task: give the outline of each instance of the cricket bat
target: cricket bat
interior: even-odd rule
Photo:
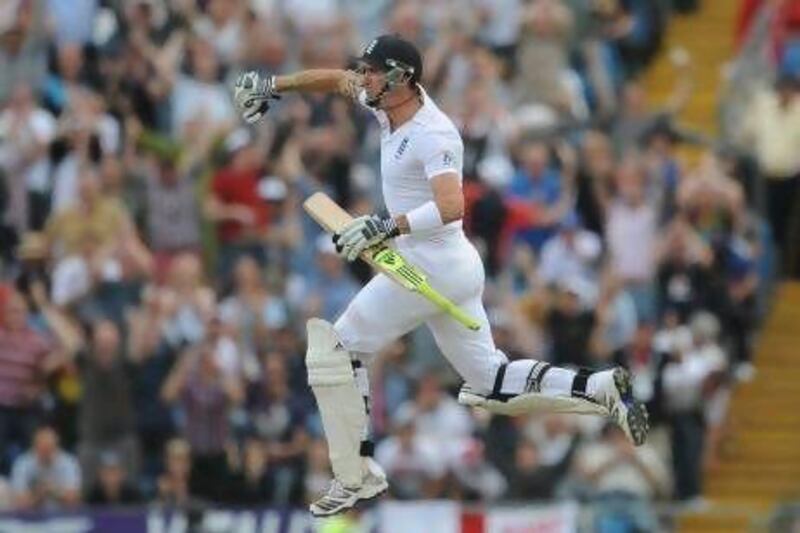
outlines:
[[[431,287],[424,274],[420,269],[409,263],[395,250],[385,245],[380,245],[363,251],[360,257],[374,268],[409,290],[417,293],[430,301],[443,311],[468,329],[475,331],[480,330],[480,323],[462,310],[453,302]],[[336,233],[354,218],[349,214],[324,193],[318,192],[306,199],[303,205],[306,212],[321,226],[329,233]]]

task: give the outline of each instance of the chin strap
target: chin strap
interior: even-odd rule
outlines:
[[[365,103],[369,106],[376,109],[383,97],[392,89],[397,86],[410,80],[413,75],[413,69],[401,63],[394,60],[387,60],[387,64],[391,67],[386,73],[386,80],[383,87],[375,97],[367,99]],[[391,107],[394,108],[405,103],[408,99]]]
[[[365,102],[367,106],[377,109],[380,102],[383,97],[390,89],[389,82],[385,82],[383,87],[375,97],[367,99]]]

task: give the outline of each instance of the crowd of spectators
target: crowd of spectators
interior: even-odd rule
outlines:
[[[654,430],[648,444],[637,449],[603,420],[557,416],[504,418],[468,411],[449,394],[460,385],[425,330],[395,342],[373,364],[373,430],[378,442],[375,456],[390,475],[392,498],[451,498],[482,501],[581,498],[605,500],[619,520],[648,522],[648,501],[691,500],[702,494],[702,472],[715,466],[724,436],[726,401],[735,382],[752,378],[751,344],[768,267],[769,231],[745,193],[739,154],[706,146],[692,166],[681,156],[682,134],[674,118],[691,96],[693,66],[685,54],[673,53],[675,88],[669,102],[651,103],[639,77],[659,52],[669,19],[698,2],[659,0],[383,0],[6,0],[0,8],[0,470],[4,509],[46,509],[145,502],[184,506],[199,502],[299,506],[324,489],[330,478],[325,443],[304,372],[304,323],[311,315],[333,320],[371,274],[363,264],[343,265],[329,240],[298,206],[309,193],[323,189],[354,213],[379,209],[378,134],[368,112],[336,95],[285,96],[258,126],[244,129],[231,104],[231,79],[250,67],[279,74],[305,68],[343,68],[371,36],[397,31],[425,51],[424,85],[463,133],[467,231],[484,258],[488,276],[486,299],[497,344],[512,358],[530,356],[560,364],[602,368],[619,363],[633,371],[636,395],[649,403]],[[786,71],[773,97],[792,110],[783,123],[797,136],[797,72]],[[797,154],[787,166],[765,168],[767,176],[798,181]],[[769,135],[770,125],[753,122],[747,135]],[[785,244],[784,225],[774,231]]]

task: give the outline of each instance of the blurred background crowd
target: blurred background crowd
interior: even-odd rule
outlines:
[[[769,40],[770,58],[741,105],[721,118],[734,126],[719,140],[685,130],[674,118],[692,95],[692,74],[697,67],[683,50],[669,51],[675,73],[671,99],[652,103],[638,78],[659,52],[670,19],[695,8],[699,0],[5,0],[0,7],[0,500],[4,509],[45,509],[146,502],[303,505],[330,481],[327,452],[304,370],[304,321],[310,316],[334,320],[371,274],[364,265],[343,265],[326,237],[298,206],[308,194],[322,189],[355,214],[380,209],[377,125],[366,111],[336,95],[286,95],[257,127],[244,129],[231,104],[231,80],[245,68],[280,73],[309,68],[345,68],[371,36],[394,31],[416,42],[425,54],[424,85],[459,128],[464,138],[468,233],[483,254],[488,276],[486,299],[497,344],[509,355],[593,368],[624,364],[635,376],[635,393],[649,404],[654,434],[646,445],[636,449],[602,420],[558,416],[504,418],[468,411],[449,394],[461,385],[424,329],[389,346],[373,366],[375,457],[391,476],[391,497],[403,499],[450,497],[470,501],[579,499],[604,500],[627,521],[652,524],[649,502],[695,502],[702,494],[702,472],[714,467],[725,436],[726,403],[733,386],[752,377],[751,344],[774,275],[797,274],[792,223],[800,169],[800,105],[798,101],[800,8],[795,0],[743,1],[738,38],[744,54],[754,32]]]

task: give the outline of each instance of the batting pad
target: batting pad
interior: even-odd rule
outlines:
[[[345,487],[359,487],[362,483],[363,474],[362,467],[363,461],[360,453],[360,445],[367,422],[367,417],[363,398],[356,385],[350,354],[340,344],[331,324],[321,319],[313,318],[307,322],[308,345],[306,360],[308,372],[308,381],[316,398],[328,444],[330,461],[335,476]]]
[[[526,414],[568,413],[608,416],[609,412],[604,406],[582,398],[562,396],[551,396],[538,393],[524,393],[513,397],[505,401],[495,400],[470,392],[463,391],[459,394],[458,401],[463,405],[482,408],[494,413],[510,416],[516,416]]]

